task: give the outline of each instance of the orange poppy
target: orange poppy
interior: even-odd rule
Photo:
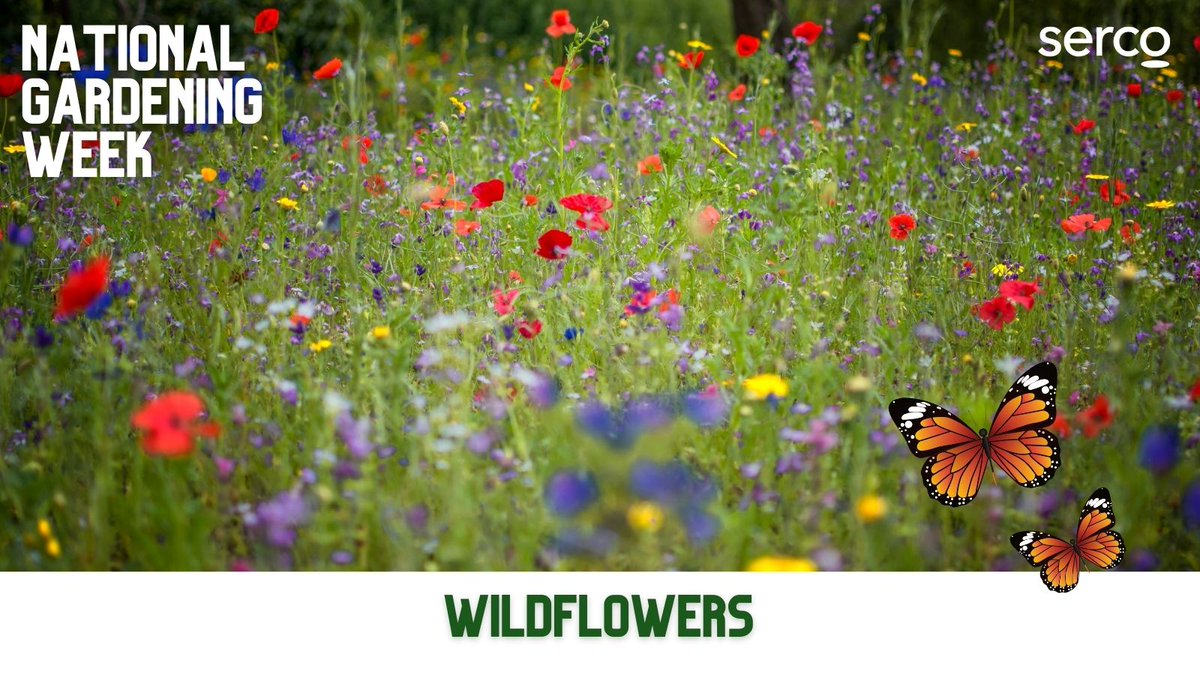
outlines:
[[[663,171],[663,165],[660,157],[656,154],[652,154],[637,162],[637,170],[643,175],[647,175]]]

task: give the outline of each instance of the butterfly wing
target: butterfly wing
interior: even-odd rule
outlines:
[[[900,398],[891,402],[888,409],[892,419],[904,438],[912,454],[922,458],[929,457],[938,453],[981,441],[979,435],[954,414],[942,407],[924,400],[908,398]]]
[[[1045,428],[1054,422],[1056,415],[1057,368],[1053,363],[1047,361],[1035,365],[1018,378],[1005,395],[998,408],[989,431],[989,436],[1006,434],[1035,429]]]
[[[1108,569],[1118,566],[1123,560],[1125,546],[1120,534],[1112,530],[1116,523],[1110,495],[1106,488],[1098,488],[1084,504],[1077,530],[1076,545],[1082,557],[1089,563],[1101,569]]]
[[[893,401],[889,406],[889,413],[913,454],[918,457],[927,458],[922,470],[923,481],[930,497],[945,505],[955,507],[970,503],[977,494],[989,463],[979,435],[952,413],[940,406],[920,399],[903,398]]]
[[[1057,438],[1045,428],[1055,421],[1056,413],[1057,369],[1052,362],[1042,362],[1032,367],[1017,379],[1006,393],[998,408],[989,431],[988,442],[991,458],[1014,481],[1025,487],[1037,487],[1049,481],[1061,463]]]
[[[1056,436],[1044,429],[1034,429],[989,436],[988,443],[992,459],[1002,471],[1021,486],[1031,488],[1043,485],[1052,478],[1061,464],[1059,445]]]
[[[1070,543],[1044,532],[1036,531],[1027,531],[1013,534],[1010,540],[1012,544],[1026,559],[1031,565],[1042,567],[1040,576],[1044,584],[1052,591],[1063,593],[1070,591],[1079,583],[1080,556]]]

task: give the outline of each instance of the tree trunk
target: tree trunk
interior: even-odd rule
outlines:
[[[782,53],[784,38],[788,36],[791,26],[787,14],[786,0],[732,0],[733,20],[735,36],[743,34],[758,37],[774,23],[774,31],[770,42],[776,51]]]

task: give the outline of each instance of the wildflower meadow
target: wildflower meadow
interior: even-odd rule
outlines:
[[[1029,570],[1009,539],[1016,530],[1070,531],[1088,494],[1107,487],[1127,552],[1120,570],[1187,570],[1200,566],[1200,238],[1200,38],[1175,34],[1167,68],[1150,69],[1117,54],[1045,57],[1020,22],[987,20],[988,43],[934,49],[928,32],[905,26],[901,43],[882,36],[905,18],[875,7],[851,22],[814,15],[739,37],[679,22],[660,44],[629,44],[619,22],[564,6],[520,42],[492,40],[484,24],[438,39],[401,12],[391,35],[355,35],[352,51],[296,55],[276,37],[293,19],[285,7],[246,10],[236,52],[264,85],[260,123],[156,125],[150,149],[155,169],[148,178],[32,178],[24,145],[19,61],[1,60],[0,261],[0,569],[25,570]],[[1058,367],[1056,435],[1062,463],[1046,484],[1028,489],[989,469],[973,502],[952,508],[928,497],[921,468],[887,411],[893,398],[927,399],[954,412],[972,429],[984,429],[1017,376],[1044,360]],[[95,129],[77,120],[37,132]]]

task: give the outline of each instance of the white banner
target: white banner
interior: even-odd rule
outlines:
[[[506,573],[51,574],[15,573],[0,575],[0,644],[4,646],[3,673],[217,674],[224,673],[349,674],[435,672],[537,673],[814,672],[998,672],[1172,672],[1194,671],[1195,610],[1200,597],[1200,575],[1191,573],[1085,573],[1077,590],[1061,595],[1045,590],[1033,569],[1023,573],[829,573],[805,574],[695,573]],[[478,612],[480,638],[452,637],[445,596]],[[549,620],[561,622],[563,637],[489,637],[494,630],[512,633],[527,630],[531,607],[535,634]],[[490,603],[478,611],[479,596],[507,596],[508,617],[492,618]],[[665,626],[665,638],[637,637],[638,625]],[[604,607],[611,611],[608,628],[620,634],[622,614],[630,623],[625,637],[605,636]],[[652,599],[667,616],[656,624],[645,615]],[[710,637],[679,637],[681,608],[688,617],[683,632],[710,632]],[[744,627],[746,613],[752,621],[747,636],[732,637]],[[579,637],[599,630],[601,637]]]

